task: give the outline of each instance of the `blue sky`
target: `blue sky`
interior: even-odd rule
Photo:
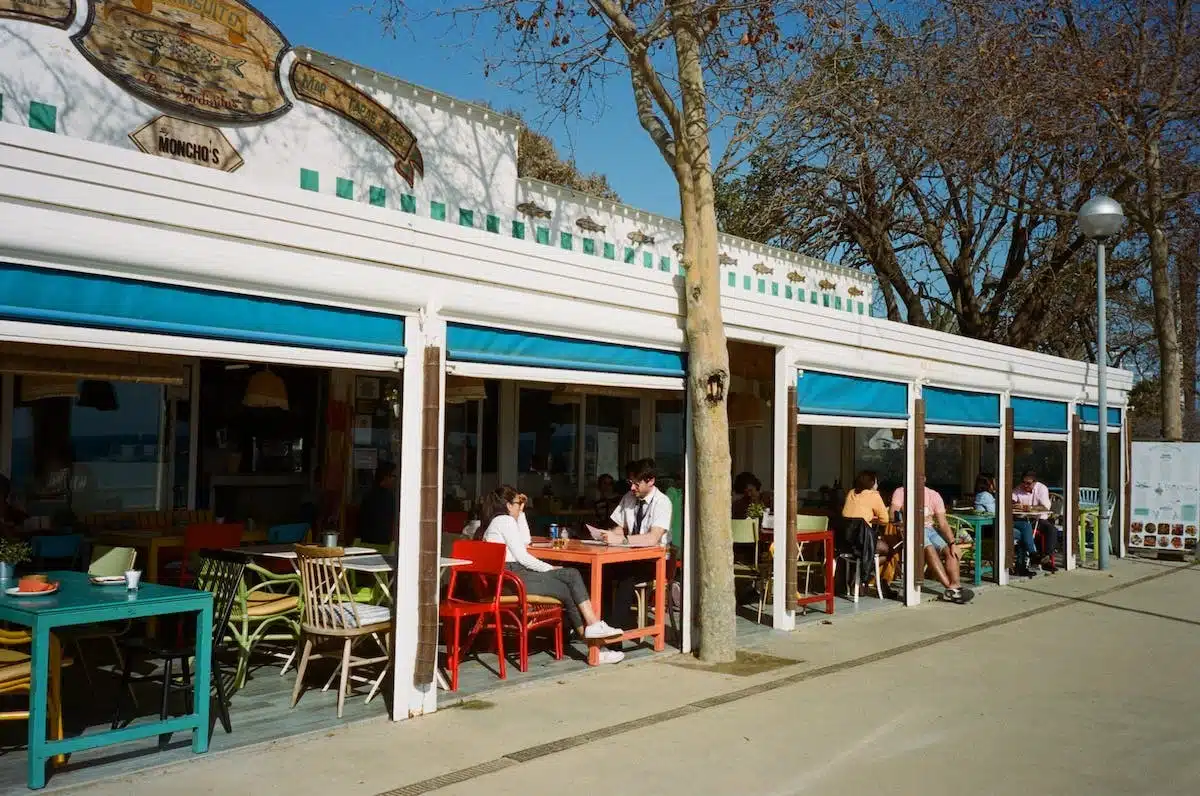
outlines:
[[[673,217],[678,216],[678,195],[672,175],[635,118],[627,82],[614,79],[608,87],[606,109],[597,120],[538,123],[544,111],[525,96],[484,78],[480,56],[472,48],[462,46],[463,33],[446,30],[446,24],[413,22],[410,32],[402,32],[394,39],[384,34],[377,20],[355,6],[366,6],[370,0],[252,0],[253,5],[278,26],[293,45],[304,45],[465,100],[484,100],[499,108],[517,108],[536,128],[552,137],[562,156],[573,155],[584,172],[604,172],[625,203]]]

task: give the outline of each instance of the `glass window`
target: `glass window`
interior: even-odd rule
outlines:
[[[484,491],[497,485],[497,459],[499,382],[489,380],[485,385],[486,398],[447,404],[445,420],[445,461],[443,471],[444,486],[443,491],[446,511],[469,511]]]
[[[640,435],[640,398],[628,398],[604,396],[588,396],[586,403],[585,449],[585,492],[588,497],[594,497],[598,490],[598,477],[607,474],[618,484],[624,477],[624,464],[634,458]]]
[[[905,484],[907,467],[906,432],[902,429],[872,428],[855,428],[855,458],[854,471],[871,470],[877,473],[881,493],[888,494],[897,487]]]
[[[164,388],[158,385],[124,382],[62,380],[58,378],[21,376],[16,380],[13,417],[12,474],[14,494],[31,516],[51,518],[102,511],[156,510],[165,504],[160,492],[163,462],[162,437]]]
[[[579,418],[582,396],[549,390],[522,388],[519,393],[518,446],[518,489],[536,501],[562,505],[572,505],[579,496]]]
[[[1061,491],[1065,483],[1067,445],[1063,442],[1040,440],[1026,440],[1016,439],[1014,443],[1014,456],[1013,475],[1011,483],[1015,484],[1025,471],[1032,470],[1037,473],[1038,480],[1046,485],[1049,489]]]
[[[655,443],[654,456],[660,481],[669,482],[666,486],[677,486],[683,489],[684,483],[686,440],[686,418],[684,400],[655,400]]]
[[[925,452],[926,484],[941,495],[948,506],[959,497],[962,490],[962,472],[965,464],[964,447],[964,437],[960,435],[928,435]]]

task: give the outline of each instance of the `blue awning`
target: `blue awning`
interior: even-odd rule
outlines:
[[[1014,417],[1014,430],[1019,432],[1068,433],[1068,408],[1066,403],[1014,396],[1011,400]]]
[[[805,370],[803,370],[797,381],[797,407],[800,414],[890,419],[906,419],[908,415],[908,384]]]
[[[1077,407],[1077,413],[1082,423],[1089,425],[1099,425],[1099,405],[1080,404]],[[1107,412],[1107,422],[1110,427],[1119,427],[1121,424],[1121,410],[1117,407],[1108,407]]]
[[[164,334],[374,354],[404,356],[404,318],[354,310],[90,274],[45,269],[0,262],[0,317],[10,320]]]
[[[455,323],[450,323],[447,329],[447,358],[452,361],[483,363],[597,372],[682,378],[687,374],[685,353],[588,341]]]
[[[999,428],[1000,423],[1000,395],[970,392],[937,387],[926,387],[921,391],[925,402],[926,423],[935,424],[974,427]]]

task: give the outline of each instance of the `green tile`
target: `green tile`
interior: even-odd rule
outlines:
[[[785,299],[790,300],[793,298],[793,288],[790,286],[785,286]]]
[[[796,288],[797,301],[804,302],[805,300],[805,291],[800,288]]]
[[[536,227],[536,242],[545,245],[550,245],[550,231],[548,227]]]
[[[810,303],[815,305],[818,304],[818,294],[814,291],[809,293],[810,299]]]
[[[743,277],[743,289],[748,291],[752,289],[752,281],[751,276],[747,275]]]
[[[771,282],[771,295],[776,297],[779,296],[779,283],[775,282]]]
[[[827,293],[822,296],[822,304],[825,308],[830,306],[830,297]]]
[[[49,104],[36,101],[32,101],[30,105],[29,116],[29,127],[36,129],[51,132],[56,132],[56,119],[57,111],[56,106]]]
[[[488,232],[493,233],[499,233],[500,225],[500,219],[495,215],[487,214],[485,221],[485,227]]]
[[[411,213],[416,213],[416,200],[415,196],[408,194],[401,194],[400,199],[400,208],[402,212]]]
[[[386,198],[387,194],[385,188],[377,186],[370,186],[369,191],[369,203],[374,206],[382,207],[386,207]]]
[[[603,245],[603,257],[611,260],[615,260],[615,244],[606,241]]]
[[[857,311],[860,315],[864,314],[864,305],[862,302],[858,302],[857,307]]]
[[[442,221],[446,221],[446,207],[445,203],[434,201],[432,201],[430,205],[430,212],[432,220]]]
[[[677,267],[677,273],[682,276],[686,276],[686,269],[681,261]]]
[[[573,238],[572,233],[566,232],[560,232],[560,245],[562,249],[569,250],[573,250]]]
[[[834,307],[839,310],[842,309],[842,298],[839,296],[834,296]]]
[[[730,271],[727,275],[727,282],[728,286],[732,288],[736,288],[737,282],[736,273]]]
[[[526,235],[526,230],[524,222],[514,220],[512,223],[512,237],[520,239],[525,239]]]
[[[319,173],[316,171],[302,168],[300,171],[300,185],[301,189],[315,192],[319,190]]]
[[[595,240],[590,238],[584,238],[582,241],[582,249],[585,254],[592,255],[596,254]]]
[[[633,264],[636,259],[636,252],[634,248],[630,247],[626,247],[624,253],[624,262],[627,264]]]
[[[472,210],[464,209],[460,208],[459,213],[459,226],[474,227],[474,215]]]
[[[670,258],[666,256],[660,257],[659,266],[660,271],[665,272],[670,272]]]
[[[646,251],[643,254],[643,264],[644,268],[649,269],[653,269],[653,258],[654,256],[652,252]]]
[[[337,198],[349,199],[353,199],[354,191],[354,185],[353,181],[345,178],[338,177],[336,180],[336,186],[335,190]]]

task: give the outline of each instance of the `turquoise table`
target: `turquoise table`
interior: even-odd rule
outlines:
[[[983,531],[984,527],[996,524],[996,515],[970,512],[964,512],[947,515],[955,519],[972,526],[974,533],[974,543],[973,547],[974,565],[973,583],[977,586],[982,583],[982,553]]]
[[[0,619],[29,628],[32,636],[30,698],[28,725],[28,788],[43,788],[46,780],[46,764],[54,756],[123,743],[168,733],[192,731],[192,748],[195,753],[207,752],[209,737],[210,677],[213,598],[209,592],[144,583],[138,591],[129,592],[122,586],[93,586],[84,572],[48,572],[49,579],[61,583],[58,592],[44,597],[12,597],[0,590]],[[51,632],[56,628],[135,619],[169,614],[196,613],[196,643],[194,703],[191,714],[110,731],[94,732],[61,740],[47,740],[48,663]],[[8,581],[5,588],[15,586],[15,581]]]

